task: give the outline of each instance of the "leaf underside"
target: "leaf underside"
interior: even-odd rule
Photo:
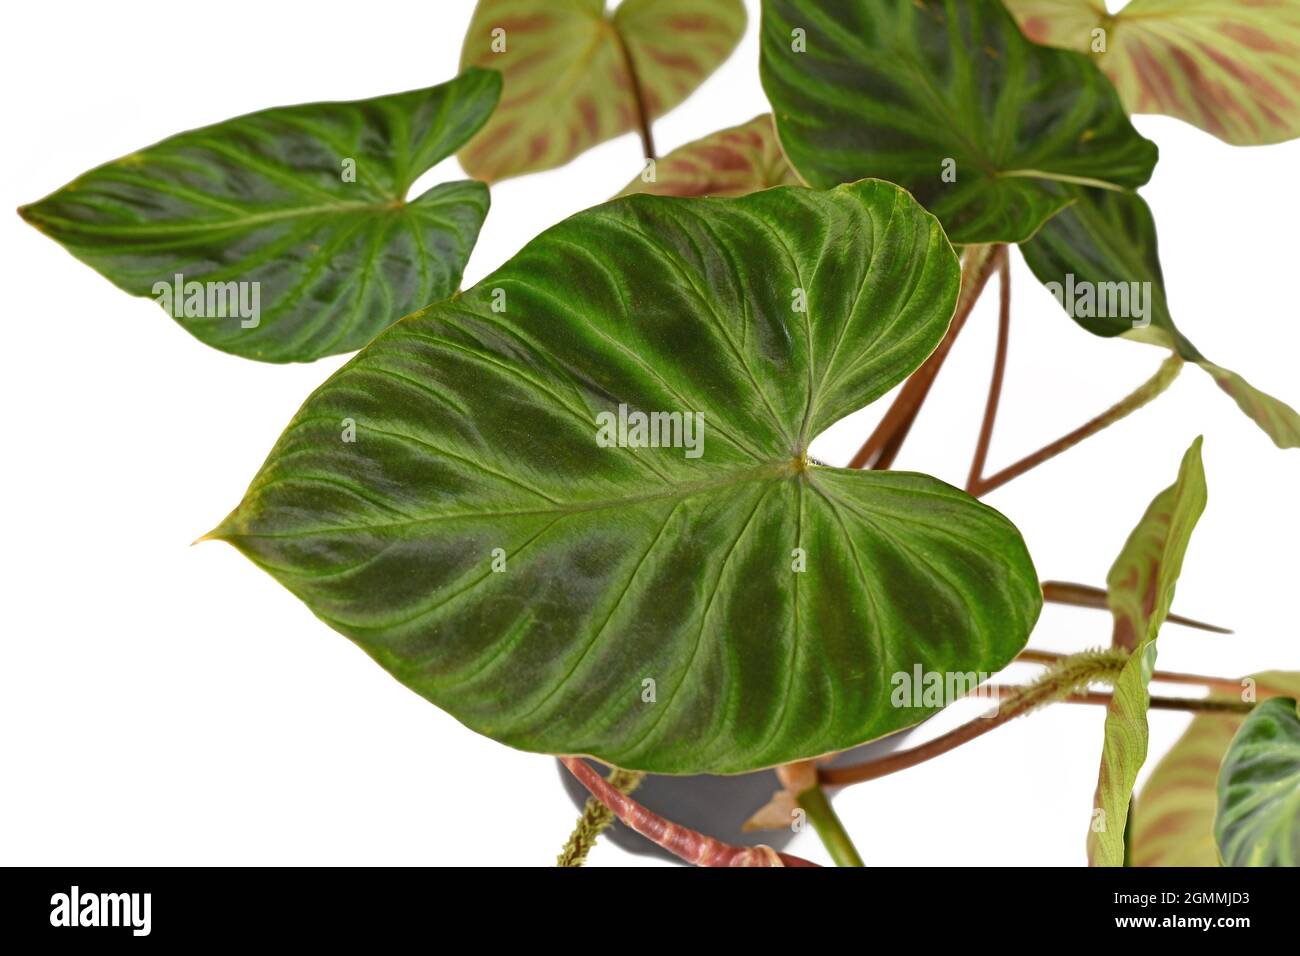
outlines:
[[[408,202],[405,195],[414,181],[465,142],[489,117],[500,93],[500,77],[475,69],[441,86],[370,99],[269,109],[180,134],[88,172],[46,198],[20,210],[23,217],[126,292],[163,301],[161,287],[201,283],[200,305],[182,308],[180,298],[171,295],[171,313],[186,330],[205,343],[240,356],[272,362],[304,361],[356,350],[398,317],[454,293],[490,203],[486,186],[473,180],[440,184]],[[241,283],[239,305],[218,284]],[[355,182],[344,178],[346,162],[355,163]]]
[[[607,13],[605,0],[479,0],[464,42],[461,69],[477,66],[500,70],[505,78],[502,104],[480,134],[458,156],[467,173],[490,182],[560,166],[595,145],[637,128],[636,92],[628,72],[628,58],[634,66],[649,119],[657,118],[681,103],[730,55],[744,32],[746,16],[742,0],[626,0]]]
[[[1031,40],[1090,54],[1114,83],[1129,112],[1174,115],[1235,145],[1263,145],[1300,137],[1300,4],[1293,0],[1135,0],[1110,16],[1101,0],[1006,0],[1007,6]],[[1100,51],[1098,30],[1104,30],[1105,49]]]
[[[684,197],[733,197],[780,185],[799,185],[798,177],[783,155],[770,114],[763,114],[741,125],[722,130],[682,146],[655,163],[653,180],[647,180],[644,174],[635,178],[619,195],[643,193]]]
[[[998,0],[846,0],[831,5],[809,0],[763,0],[761,74],[786,154],[807,183],[820,188],[870,175],[902,184],[940,219],[953,243],[1019,242],[1027,239],[1072,200],[1061,184],[1084,181],[1115,189],[1135,188],[1148,181],[1158,154],[1154,145],[1136,133],[1106,77],[1080,54],[1041,47],[1027,40]],[[806,49],[798,50],[799,30]]]
[[[742,772],[847,748],[924,719],[934,708],[892,706],[889,686],[896,671],[996,671],[1022,649],[1042,602],[1036,576],[1020,536],[1005,518],[952,487],[922,475],[850,471],[809,464],[805,453],[814,435],[898,384],[932,351],[949,324],[959,285],[958,261],[934,218],[894,185],[871,181],[822,192],[784,186],[737,199],[624,198],[581,213],[543,233],[480,286],[398,322],[316,392],[293,420],[235,512],[212,534],[237,546],[403,682],[476,730],[523,750],[589,754],[619,767],[665,773]],[[633,411],[704,414],[701,456],[680,447],[599,446],[598,415]],[[354,443],[339,439],[344,418],[357,423]],[[794,311],[794,289],[806,293],[807,311]]]

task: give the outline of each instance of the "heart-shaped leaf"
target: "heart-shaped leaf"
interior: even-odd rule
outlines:
[[[687,197],[713,196],[722,197],[743,195],[773,186],[798,184],[798,177],[784,156],[770,114],[763,114],[744,124],[723,130],[687,144],[667,155],[632,181],[619,195],[642,193]]]
[[[1176,482],[1156,496],[1125,544],[1108,577],[1110,601],[1116,621],[1116,643],[1126,647],[1124,637],[1135,635],[1139,642],[1115,683],[1105,722],[1105,737],[1094,805],[1096,809],[1088,837],[1088,856],[1091,866],[1124,866],[1126,825],[1134,784],[1148,751],[1149,684],[1155,667],[1157,634],[1168,613],[1190,536],[1206,504],[1206,488],[1198,438],[1184,455]]]
[[[1230,371],[1208,362],[1174,326],[1166,304],[1150,211],[1132,190],[1146,181],[1156,160],[1156,148],[1133,130],[1110,83],[1082,54],[1037,46],[1026,39],[997,0],[849,0],[826,8],[812,0],[764,0],[761,67],[784,149],[801,176],[816,187],[871,174],[905,185],[941,219],[954,243],[1019,242],[1032,270],[1051,289],[1087,287],[1093,296],[1123,295],[1124,309],[1071,308],[1075,320],[1097,335],[1124,335],[1166,345],[1202,367],[1280,447],[1300,446],[1300,415]],[[1142,315],[1129,302],[1130,288],[1142,294]]]
[[[1216,841],[1223,864],[1229,866],[1300,866],[1300,709],[1295,698],[1277,697],[1260,703],[1247,717],[1231,743],[1220,770],[1218,784],[1218,810],[1215,822]]]
[[[952,315],[959,285],[959,264],[937,221],[895,185],[870,181],[822,192],[784,186],[729,200],[631,196],[582,212],[545,232],[477,287],[397,322],[316,392],[292,421],[239,506],[212,535],[232,543],[415,691],[488,736],[526,750],[591,755],[620,767],[667,773],[736,773],[840,750],[920,721],[941,705],[920,692],[898,698],[894,675],[992,673],[1022,649],[1042,602],[1036,575],[1018,532],[1003,516],[948,485],[923,475],[823,468],[806,458],[812,437],[905,379],[940,341]]]
[[[441,86],[365,100],[269,109],[184,133],[90,171],[44,199],[19,210],[23,217],[126,292],[155,298],[188,331],[209,345],[242,356],[272,362],[301,361],[356,350],[398,317],[455,292],[489,206],[484,184],[467,180],[439,185],[410,201],[405,195],[417,178],[464,143],[487,119],[500,95],[499,75],[474,69]]]
[[[458,156],[468,173],[489,182],[562,165],[591,147],[636,128],[641,102],[650,121],[682,103],[731,53],[745,30],[746,16],[742,0],[625,0],[609,13],[604,0],[479,0],[464,42],[461,67],[480,66],[502,71],[505,83],[501,106],[480,134]]]
[[[1039,46],[1027,40],[998,0],[844,0],[830,5],[813,0],[763,0],[761,74],[787,156],[806,182],[819,188],[872,175],[904,185],[939,218],[955,244],[1024,241],[1071,200],[1060,183],[1084,183],[1117,189],[1134,188],[1148,181],[1157,157],[1156,147],[1135,132],[1110,82],[1083,55]]]
[[[1214,825],[1218,802],[1217,785],[1219,769],[1231,741],[1244,720],[1244,715],[1229,713],[1198,714],[1176,744],[1156,766],[1141,791],[1129,824],[1133,866],[1219,866],[1219,858],[1215,840]],[[1300,672],[1266,672],[1250,677],[1256,691],[1300,697]]]
[[[1129,113],[1159,113],[1178,117],[1232,144],[1245,145],[1276,143],[1300,136],[1300,74],[1295,67],[1300,55],[1300,4],[1287,0],[1134,0],[1112,15],[1101,0],[1006,0],[1007,5],[1031,40],[1090,53],[1114,83]]]
[[[1281,448],[1300,447],[1300,416],[1286,404],[1254,388],[1239,375],[1208,361],[1175,326],[1169,308],[1158,252],[1157,233],[1151,211],[1139,194],[1070,187],[1075,201],[1020,247],[1029,267],[1075,321],[1089,331],[1102,336],[1118,335],[1167,347],[1204,369]]]

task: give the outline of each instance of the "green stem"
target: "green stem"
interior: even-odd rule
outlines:
[[[814,786],[797,795],[796,802],[805,812],[836,865],[842,867],[864,867],[864,863],[821,786]]]

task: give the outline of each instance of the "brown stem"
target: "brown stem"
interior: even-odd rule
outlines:
[[[630,49],[617,26],[610,22],[609,28],[620,51],[628,78],[634,106],[634,111],[645,159],[654,161],[657,157],[652,132],[652,125],[647,100]]]
[[[967,490],[973,495],[982,496],[1056,456],[1087,438],[1099,432],[1147,404],[1164,391],[1180,371],[1183,361],[1178,355],[1171,355],[1160,367],[1153,377],[1108,410],[1059,439],[1047,445],[987,479],[983,479]]]
[[[1048,702],[1033,693],[1035,688],[986,686],[976,692],[1001,696],[1003,701],[995,714],[975,719],[921,745],[861,764],[843,767],[824,767],[819,769],[819,781],[826,786],[844,785],[876,779],[928,761],[975,739]],[[1237,701],[1151,697],[1151,709],[1203,712],[1246,712],[1254,705]],[[1078,691],[1054,699],[1078,703],[1109,704],[1113,695],[1088,691]]]
[[[788,854],[780,853],[767,846],[741,847],[728,844],[694,830],[673,823],[657,815],[611,785],[579,757],[561,757],[561,761],[574,776],[624,824],[685,861],[695,865],[713,867],[744,866],[817,866],[809,861]]]
[[[1154,671],[1151,679],[1157,682],[1201,686],[1234,694],[1240,694],[1242,687],[1240,681],[1226,678],[1162,671]],[[1026,649],[1017,656],[1016,661],[1052,665],[1068,656],[1055,652]]]
[[[935,350],[907,381],[873,432],[848,464],[850,468],[886,469],[891,466],[956,339],[1001,257],[1006,255],[1005,246],[978,246],[969,248],[962,272],[962,285],[955,312],[947,332]]]
[[[1191,712],[1236,713],[1247,713],[1255,706],[1254,702],[1208,698],[1197,699],[1156,696],[1149,696],[1149,709]],[[1113,699],[1114,694],[1091,691],[1080,691],[1061,698],[1059,702],[1105,705],[1109,705]],[[1026,688],[1013,685],[985,685],[979,692],[996,697],[1004,697],[1021,693]],[[1235,684],[1233,689],[1239,692],[1241,687]]]
[[[971,465],[966,488],[969,493],[976,487],[982,478],[990,446],[1001,395],[1007,359],[1011,300],[1011,286],[1009,256],[1003,254],[1000,258],[999,271],[1000,292],[997,343],[989,390],[977,445]]]
[[[1106,589],[1072,582],[1045,581],[1041,584],[1044,600],[1051,603],[1108,610],[1109,606]],[[1170,614],[1165,618],[1168,622],[1206,631],[1223,634],[1232,634],[1233,630],[1191,619],[1177,614]]]
[[[990,717],[977,718],[943,735],[916,747],[896,752],[869,762],[845,767],[824,767],[819,769],[819,782],[827,786],[844,785],[876,779],[925,762],[979,737],[1018,716],[1019,711],[1012,708],[1007,708]]]

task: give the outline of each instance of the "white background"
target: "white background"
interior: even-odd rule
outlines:
[[[550,864],[575,818],[549,757],[516,752],[471,732],[400,685],[227,545],[188,545],[227,514],[300,401],[344,359],[283,367],[250,362],[203,347],[147,300],[130,298],[8,212],[0,220],[4,307],[0,676],[0,862],[36,864]],[[440,83],[454,76],[471,0],[203,4],[166,2],[16,4],[6,11],[3,208],[36,200],[89,168],[183,130],[273,105],[372,96]],[[989,497],[1021,527],[1042,576],[1097,583],[1150,498],[1173,479],[1183,449],[1202,432],[1211,502],[1191,544],[1176,609],[1237,628],[1231,637],[1168,627],[1161,639],[1162,667],[1234,675],[1270,667],[1300,668],[1295,607],[1300,451],[1279,451],[1200,370],[1189,368],[1158,403]],[[1156,212],[1172,309],[1184,332],[1217,362],[1299,405],[1295,222],[1300,221],[1300,145],[1239,150],[1169,118],[1140,118],[1136,123],[1163,151],[1153,182],[1142,192]],[[1100,708],[1061,704],[919,768],[843,792],[836,803],[870,864],[1082,864],[1104,718]],[[1094,338],[1073,325],[1015,257],[1015,308],[1008,379],[990,466],[998,468],[1093,416],[1147,377],[1164,356],[1152,347]],[[639,143],[630,134],[592,150],[563,169],[501,183],[465,279],[470,286],[549,224],[615,193],[639,168]],[[897,465],[963,482],[977,431],[992,350],[995,294],[988,294],[961,337]],[[693,97],[655,126],[661,152],[767,110],[757,75],[756,2],[741,48]],[[1031,645],[1065,652],[1106,643],[1107,614],[1048,607]],[[884,409],[884,401],[835,427],[813,453],[843,464]],[[1154,713],[1152,754],[1162,754],[1186,725],[1185,715]],[[593,852],[592,865],[645,864],[605,843]],[[825,862],[814,836],[804,833],[791,849]],[[462,177],[451,159],[430,174],[432,182]],[[967,710],[932,721],[935,731],[970,716]]]

